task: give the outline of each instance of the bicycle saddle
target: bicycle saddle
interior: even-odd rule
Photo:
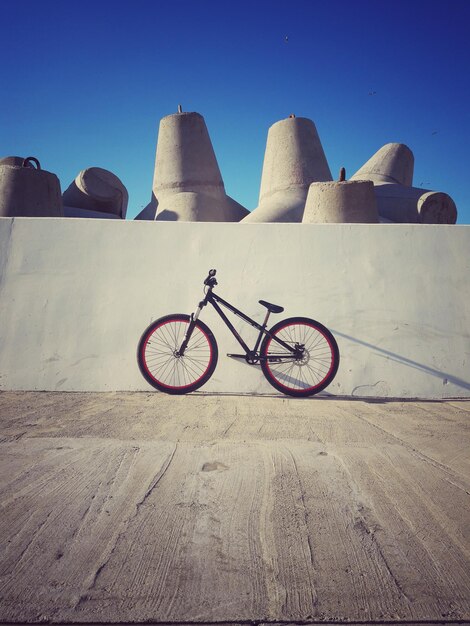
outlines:
[[[269,311],[273,313],[280,313],[284,311],[284,308],[280,306],[273,304],[263,300],[259,300],[259,303],[263,306],[265,306],[268,310]]]

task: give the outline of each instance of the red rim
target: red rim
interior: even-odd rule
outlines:
[[[330,348],[331,362],[329,369],[327,373],[320,382],[313,386],[299,389],[297,389],[288,386],[280,382],[273,374],[271,370],[269,360],[265,361],[269,375],[276,383],[278,385],[292,392],[305,393],[316,389],[322,386],[329,377],[330,376],[335,364],[334,349],[329,337],[322,332],[317,326],[304,322],[297,322],[296,324],[288,323],[276,330],[275,334],[277,335],[288,326],[301,325],[310,327],[317,331],[327,342]],[[266,348],[266,355],[268,355],[270,345],[273,340],[270,336]]]
[[[199,325],[195,327],[203,334],[207,341],[210,351],[208,362],[206,367],[201,375],[194,381],[186,385],[179,386],[175,385],[168,385],[155,378],[155,377],[149,370],[145,356],[145,350],[149,341],[151,336],[159,329],[163,326],[172,322],[189,323],[189,321],[184,319],[180,320],[174,318],[163,322],[149,331],[142,344],[141,353],[141,360],[144,366],[145,370],[149,377],[161,386],[170,389],[175,389],[182,390],[193,386],[199,382],[206,374],[211,365],[213,356],[212,345],[206,332]]]

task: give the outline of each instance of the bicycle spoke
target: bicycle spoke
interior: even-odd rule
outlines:
[[[185,368],[188,373],[188,375],[191,374],[194,376],[199,377],[204,370],[204,368],[200,364],[196,364],[196,362],[191,362],[191,360],[185,356],[180,359],[179,362],[183,368]]]
[[[206,374],[210,368],[215,366],[212,344],[207,335],[197,323],[194,327],[190,339],[182,356],[178,353],[189,325],[189,318],[173,318],[169,316],[167,320],[156,326],[149,334],[141,349],[144,371],[156,385],[161,386],[165,389],[186,392],[183,390],[194,388]]]
[[[332,371],[335,360],[332,347],[325,333],[321,329],[321,324],[317,327],[315,322],[307,320],[293,318],[292,322],[287,321],[285,325],[278,329],[267,342],[265,350],[265,359],[262,363],[263,369],[269,379],[287,393],[303,395],[312,393],[323,384]],[[274,337],[278,338],[291,347],[296,351],[291,358],[283,358],[291,355],[289,350],[275,341]]]

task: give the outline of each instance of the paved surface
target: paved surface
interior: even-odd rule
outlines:
[[[469,469],[470,402],[368,402],[313,398],[306,400],[282,398],[195,395],[175,397],[154,393],[88,394],[72,393],[5,393],[0,393],[0,621],[214,623],[283,622],[418,622],[461,623],[470,619]]]

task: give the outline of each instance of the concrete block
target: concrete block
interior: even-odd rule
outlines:
[[[153,197],[150,204],[156,207],[155,219],[165,221],[201,221],[238,222],[250,212],[227,195],[214,151],[204,119],[198,112],[180,112],[163,118],[160,123],[156,154],[153,185]],[[146,215],[150,215],[152,211],[147,209],[138,219],[147,219]]]
[[[373,181],[379,214],[381,218],[397,223],[422,223],[455,224],[457,217],[457,210],[454,202],[451,197],[444,193],[412,187],[414,162],[414,157],[412,152],[406,145],[398,143],[389,143],[381,148],[351,177],[351,181],[365,179]]]
[[[302,221],[304,223],[378,223],[379,219],[373,183],[369,181],[356,181],[326,182],[317,182],[310,185]]]
[[[413,181],[414,161],[414,157],[412,152],[405,144],[397,143],[389,143],[382,147],[352,176],[350,180],[371,180],[375,183],[395,183],[407,186],[411,186]]]
[[[442,192],[435,192],[419,188],[390,183],[374,184],[374,190],[377,200],[379,215],[397,223],[416,223],[455,224],[457,219],[457,211],[455,203],[450,196]]]
[[[277,192],[263,202],[246,217],[242,221],[242,223],[301,223],[308,192],[308,186],[284,190]]]
[[[314,181],[332,181],[332,176],[314,123],[308,119],[291,116],[274,124],[269,129],[262,174],[259,201],[259,206],[242,222],[301,222],[309,186]]]
[[[195,112],[170,114],[160,121],[153,182],[153,193],[158,198],[168,193],[189,191],[200,192],[215,196],[225,192],[223,181],[205,122],[203,116]]]
[[[13,165],[33,168],[34,167],[31,162],[30,162],[26,159],[23,158],[25,157],[11,156],[7,156],[9,157],[4,157],[0,158],[0,165]]]
[[[32,158],[30,160],[19,157],[5,157],[0,164],[0,217],[59,217],[63,216],[60,182],[56,175],[40,168],[38,161]],[[36,161],[38,168],[33,167],[30,161]]]
[[[128,202],[128,193],[126,188],[118,177],[111,172],[105,169],[97,167],[92,167],[81,171],[63,194],[63,201],[65,206],[112,214],[125,220]]]
[[[159,203],[156,218],[157,220],[197,222],[202,221],[215,222],[227,220],[219,219],[225,214],[221,204],[222,200],[205,193],[191,192],[186,191],[173,194],[165,195]]]
[[[113,220],[117,220],[121,219],[119,215],[100,211],[96,211],[74,207],[63,206],[64,217],[71,218],[100,219]]]
[[[226,196],[216,198],[208,194],[195,192],[179,192],[172,194],[166,194],[161,200],[158,205],[155,219],[161,221],[211,222],[238,222],[247,214],[247,210],[230,197]],[[152,215],[152,209],[149,208],[147,214]],[[138,219],[149,219],[143,216]]]
[[[452,198],[448,195],[442,192],[427,191],[420,196],[418,200],[417,207],[420,223],[429,224],[455,224],[457,219],[457,208]]]

